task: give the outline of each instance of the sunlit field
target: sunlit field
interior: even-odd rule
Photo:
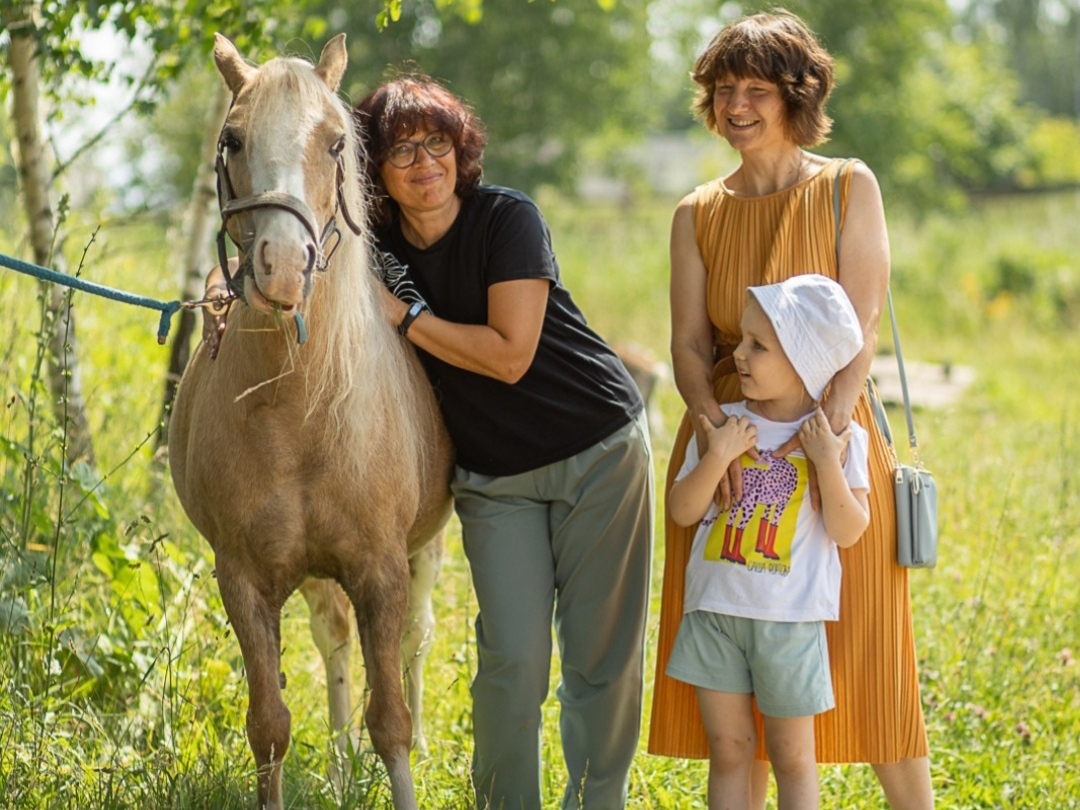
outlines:
[[[63,437],[36,369],[40,312],[34,280],[0,269],[0,385],[0,571],[0,808],[253,808],[256,802],[253,763],[243,727],[248,694],[239,651],[221,608],[209,548],[188,524],[173,495],[164,458],[154,450],[168,349],[156,344],[157,313],[79,294],[74,297],[84,389],[99,465],[60,475],[58,446]],[[977,381],[953,406],[915,414],[924,456],[939,484],[941,551],[937,569],[911,572],[921,683],[939,808],[1080,808],[1080,562],[1080,394],[1080,267],[1075,230],[1080,218],[1080,194],[978,202],[963,214],[918,217],[890,210],[894,290],[906,357],[973,367]],[[566,282],[592,325],[608,339],[638,344],[667,361],[667,253],[672,200],[604,207],[540,195]],[[456,521],[448,527],[448,556],[436,594],[438,629],[428,661],[425,717],[431,752],[413,767],[421,808],[469,808],[470,682],[475,666],[472,624],[475,608]],[[328,733],[323,669],[307,630],[306,607],[297,595],[287,606],[282,635],[294,739],[286,758],[286,800],[294,808],[390,808],[389,790],[380,764],[363,746],[342,791],[327,780]],[[146,222],[131,226],[105,225],[90,244],[96,224],[73,224],[64,252],[85,278],[166,301],[178,295],[177,232]],[[644,733],[631,780],[631,808],[705,808],[705,763],[666,760],[644,754]],[[886,808],[868,766],[822,766],[823,808]],[[563,776],[557,738],[558,705],[552,696],[544,708],[547,806],[558,808]],[[657,393],[666,428],[654,441],[657,480],[662,480],[682,403],[669,379]],[[662,533],[657,534],[649,650],[655,638],[663,557]],[[361,705],[364,680],[357,653],[352,676],[357,705]],[[15,251],[11,234],[0,232],[0,251]],[[894,434],[903,437],[902,415],[893,411]],[[892,344],[887,325],[880,345]]]

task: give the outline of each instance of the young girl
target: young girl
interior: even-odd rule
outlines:
[[[667,504],[672,520],[683,526],[699,524],[687,568],[684,613],[666,673],[696,687],[710,751],[708,807],[746,810],[750,801],[750,774],[757,740],[750,702],[754,697],[765,720],[766,744],[778,786],[780,810],[818,807],[818,782],[814,751],[813,716],[834,706],[823,622],[837,619],[841,575],[837,546],[852,546],[869,523],[866,431],[854,422],[838,437],[817,405],[834,374],[851,362],[864,343],[856,312],[841,285],[821,275],[802,275],[768,286],[750,288],[741,324],[743,338],[733,354],[745,400],[721,407],[728,418],[720,428],[700,416],[709,444],[702,458],[692,441]],[[732,462],[742,459],[743,498],[721,513],[714,498],[720,480]],[[814,464],[821,496],[821,510],[815,512],[807,496],[808,461]],[[797,431],[803,450],[782,458],[771,455]]]

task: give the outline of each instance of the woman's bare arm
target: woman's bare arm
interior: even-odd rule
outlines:
[[[670,345],[676,385],[689,411],[695,415],[704,414],[715,424],[723,423],[724,417],[714,396],[712,383],[713,357],[713,330],[706,307],[707,271],[698,248],[694,231],[692,202],[688,196],[678,205],[673,218],[670,249],[671,270],[670,299],[672,332]],[[705,450],[704,435],[695,419],[701,452]]]
[[[859,354],[835,376],[823,408],[833,430],[838,433],[847,428],[866,381],[876,349],[878,327],[886,299],[890,273],[890,251],[882,197],[876,178],[870,169],[861,163],[856,163],[845,218],[840,229],[840,246],[839,281],[851,299],[863,329],[864,345]]]
[[[512,384],[520,380],[532,364],[539,343],[551,284],[550,280],[534,278],[500,282],[488,287],[488,323],[479,325],[455,323],[426,312],[417,317],[408,329],[407,336],[416,346],[452,365]],[[382,297],[392,324],[400,324],[410,306],[384,289]]]
[[[694,227],[692,198],[688,196],[678,204],[673,219],[670,249],[671,272],[670,295],[672,333],[671,352],[676,385],[693,419],[699,452],[704,455],[706,448],[705,434],[698,417],[704,415],[715,426],[723,425],[725,417],[716,400],[713,388],[714,342],[713,327],[707,311],[707,270],[698,247]],[[720,481],[717,502],[725,509],[742,497],[741,467],[736,458]]]

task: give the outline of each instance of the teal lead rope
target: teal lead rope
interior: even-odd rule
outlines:
[[[162,345],[166,342],[172,317],[183,306],[180,301],[164,302],[149,298],[128,293],[19,260],[0,253],[0,265],[24,274],[100,296],[105,298],[154,310],[161,312],[157,335],[158,343]]]
[[[132,294],[35,265],[0,253],[0,266],[47,281],[59,284],[116,301],[159,311],[160,315],[157,337],[158,345],[164,345],[167,339],[171,323],[171,317],[182,308],[194,308],[210,302],[200,301],[183,303],[177,300],[166,302]],[[297,329],[297,342],[302,345],[307,339],[306,326],[298,308],[294,316]]]

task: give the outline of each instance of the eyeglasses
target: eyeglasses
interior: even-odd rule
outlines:
[[[449,134],[441,131],[429,133],[420,141],[403,140],[396,143],[387,150],[386,159],[391,165],[399,169],[406,169],[415,164],[421,145],[432,158],[438,158],[447,155],[454,146],[453,140]]]

